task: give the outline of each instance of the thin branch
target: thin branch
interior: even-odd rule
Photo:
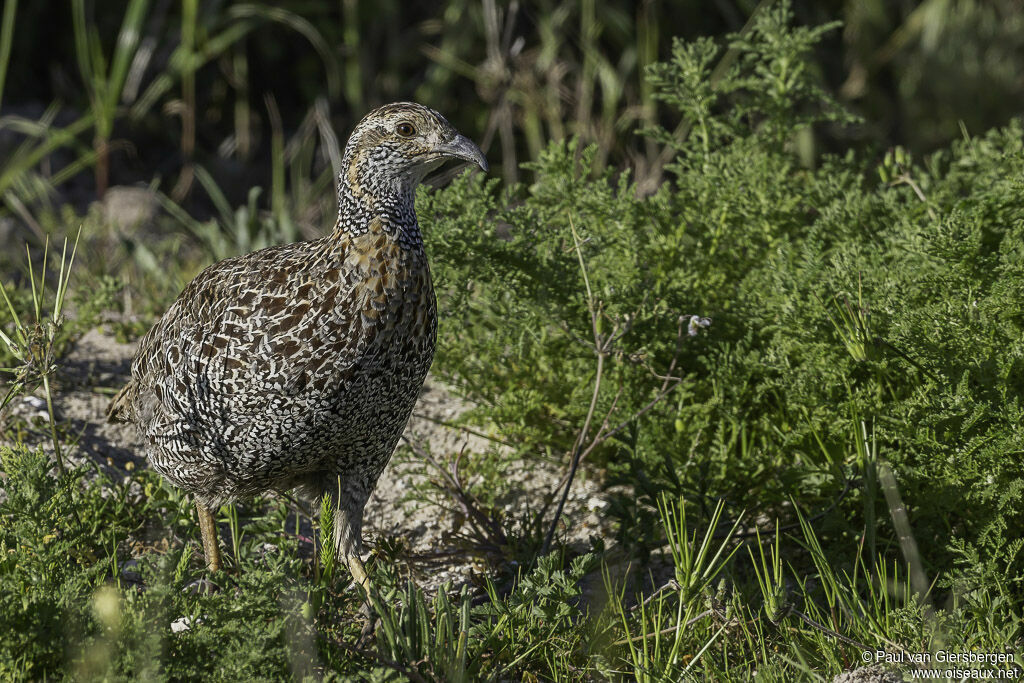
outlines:
[[[443,487],[458,506],[467,519],[476,529],[478,533],[480,544],[500,548],[508,543],[507,537],[499,524],[483,512],[469,494],[467,494],[458,473],[459,465],[465,451],[461,451],[456,460],[450,463],[448,469],[440,463],[421,445],[404,436],[403,438],[417,456],[421,458],[435,469],[444,480]]]
[[[420,412],[413,412],[413,417],[431,422],[446,427],[450,429],[464,432],[471,435],[512,448],[517,447],[513,442],[491,435],[485,433],[467,426],[458,424]]]
[[[630,611],[634,611],[649,604],[651,602],[659,595],[667,590],[680,590],[680,584],[675,579],[671,579],[665,584],[657,589],[641,602],[633,606]]]
[[[582,463],[593,450],[609,438],[608,427],[611,416],[615,411],[618,403],[624,391],[624,386],[620,385],[609,409],[606,413],[601,425],[599,428],[595,437],[585,449],[579,455],[577,466]],[[557,491],[561,489],[575,472],[575,470],[571,470],[564,475],[554,490]]]
[[[590,313],[594,344],[597,354],[597,365],[592,395],[586,418],[574,444],[570,467],[561,496],[541,549],[540,556],[547,554],[564,507],[582,456],[582,446],[586,441],[599,397],[603,376],[605,358],[607,354],[607,348],[602,342],[601,335],[598,329],[598,316],[586,266],[580,246],[580,239],[570,214],[569,223],[586,290],[587,304]]]
[[[588,413],[574,449],[569,471],[565,478],[566,482],[561,496],[541,549],[540,556],[546,555],[548,551],[559,520],[564,509],[572,483],[579,466],[583,453],[578,445],[584,439],[589,429],[599,394],[602,378],[605,354],[599,354],[597,370],[591,402]],[[594,443],[588,449],[588,452],[592,450]]]
[[[678,386],[682,380],[680,379],[658,393],[651,401],[628,418],[619,423],[616,427],[611,430],[604,435],[605,440],[619,433],[632,422],[638,419],[647,413]]]
[[[819,623],[805,614],[795,609],[790,609],[789,612],[796,616],[812,627],[832,636],[845,643],[860,648],[861,650],[868,651],[874,649],[865,644],[845,636]]]
[[[725,618],[719,611],[712,608],[703,611],[684,623],[655,632],[635,637],[628,637],[620,640],[613,643],[613,646],[618,646],[651,638],[673,633],[683,628],[687,628],[702,619],[708,616],[715,615]]]

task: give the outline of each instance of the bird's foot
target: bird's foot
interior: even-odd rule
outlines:
[[[359,638],[356,645],[361,648],[368,648],[371,644],[377,627],[380,623],[380,619],[374,614],[369,601],[365,601],[359,611],[363,624]]]
[[[189,583],[184,587],[183,591],[195,595],[209,595],[220,591],[220,586],[206,577],[202,577]]]

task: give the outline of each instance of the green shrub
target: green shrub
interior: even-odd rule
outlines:
[[[655,495],[668,490],[706,512],[722,497],[736,513],[742,508],[790,518],[788,498],[808,509],[830,511],[819,524],[826,541],[841,549],[862,537],[888,556],[899,557],[896,531],[876,478],[878,465],[891,465],[921,552],[926,575],[942,574],[944,585],[995,581],[1020,598],[1024,563],[1018,532],[1024,526],[1021,401],[1024,384],[1021,297],[1024,280],[1024,207],[1019,200],[1024,172],[1021,123],[961,142],[919,163],[898,149],[880,164],[853,151],[808,165],[798,155],[802,129],[853,122],[819,87],[807,55],[826,27],[789,29],[786,7],[763,14],[747,38],[732,37],[735,61],[713,74],[723,51],[710,41],[675,43],[672,60],[650,70],[659,96],[680,110],[680,127],[650,134],[677,147],[672,180],[650,197],[639,197],[627,174],[590,173],[592,149],[553,142],[533,166],[537,182],[500,196],[497,183],[464,177],[443,191],[419,196],[443,311],[436,370],[475,402],[469,419],[491,424],[529,453],[569,454],[589,411],[597,370],[590,306],[595,307],[599,339],[612,335],[596,404],[597,419],[626,425],[591,455],[616,480],[637,486],[638,498],[619,501],[623,540],[657,538]],[[711,328],[691,338],[687,324],[690,314],[710,317]],[[641,412],[668,385],[668,371],[682,379],[664,400]],[[971,557],[981,564],[955,570],[954,560]]]
[[[6,499],[0,507],[0,633],[4,634],[5,647],[0,655],[0,679],[40,679],[63,668],[67,646],[79,638],[88,638],[98,627],[90,611],[92,592],[103,584],[112,566],[103,559],[126,534],[131,521],[125,497],[103,497],[98,486],[82,486],[82,469],[56,477],[49,475],[50,464],[44,451],[2,447],[0,453]]]

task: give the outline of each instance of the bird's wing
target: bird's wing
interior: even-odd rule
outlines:
[[[248,415],[264,415],[272,405],[284,410],[303,408],[302,403],[311,399],[305,387],[329,374],[342,378],[358,360],[364,342],[361,326],[345,319],[350,307],[344,304],[353,294],[354,285],[344,270],[327,259],[317,260],[319,253],[306,243],[271,248],[214,264],[194,279],[142,341],[132,371],[134,381],[168,412],[208,426],[229,422],[237,426]]]

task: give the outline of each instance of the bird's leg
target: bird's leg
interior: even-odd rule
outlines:
[[[347,558],[346,563],[351,574],[356,583],[360,585],[368,596],[370,589],[370,581],[361,559],[358,554],[353,554]]]
[[[337,501],[333,520],[334,532],[333,539],[337,554],[343,559],[350,572],[354,581],[361,586],[368,596],[371,584],[360,556],[361,546],[361,510],[354,512],[344,505],[344,501]]]
[[[221,567],[221,562],[216,523],[212,511],[197,501],[195,504],[197,510],[200,527],[204,549],[204,553],[207,561],[208,569],[212,572],[218,572]]]
[[[370,600],[371,583],[360,556],[361,542],[362,511],[365,500],[359,501],[352,497],[341,501],[340,496],[335,499],[334,528],[334,542],[336,550],[347,566],[353,579],[364,590],[364,600],[359,612],[364,621],[359,643],[367,644],[376,627]]]

